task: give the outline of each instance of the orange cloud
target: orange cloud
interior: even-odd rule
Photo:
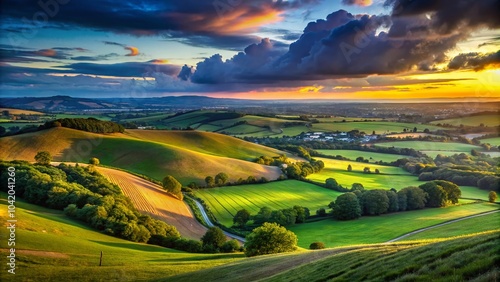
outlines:
[[[356,5],[365,7],[368,6],[372,5],[372,0],[343,0],[342,3],[346,5]]]
[[[148,62],[151,62],[149,63],[158,64],[167,64],[169,61],[165,59],[155,59]]]
[[[127,46],[123,48],[125,48],[125,49],[130,51],[130,53],[126,55],[128,56],[137,56],[139,53],[139,49],[136,47],[131,46]]]
[[[242,4],[220,17],[213,17],[212,15],[200,14],[170,13],[167,16],[177,22],[182,26],[182,29],[194,32],[207,32],[219,34],[237,34],[257,31],[261,26],[277,22],[282,20],[282,16],[283,11],[277,10],[272,7],[263,7],[258,11]]]
[[[57,55],[57,51],[53,49],[44,49],[36,51],[36,54],[40,56],[51,57],[55,57]]]

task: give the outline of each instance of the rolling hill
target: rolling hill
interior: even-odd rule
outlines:
[[[116,133],[107,135],[97,134],[63,128],[53,128],[47,130],[0,138],[0,159],[11,160],[15,159],[33,161],[37,151],[49,151],[56,161],[76,162],[85,163],[92,157],[98,157],[102,164],[125,169],[136,173],[143,174],[160,181],[165,175],[173,175],[182,183],[186,185],[192,181],[203,183],[205,177],[209,175],[214,176],[221,172],[227,173],[231,181],[235,181],[239,178],[246,178],[251,175],[257,177],[265,177],[271,180],[278,178],[281,173],[280,168],[261,165],[247,161],[252,156],[256,158],[264,154],[269,156],[276,155],[282,152],[221,135],[216,135],[220,142],[196,150],[196,142],[202,144],[212,142],[203,140],[206,138],[215,138],[211,135],[205,135],[205,133],[197,133],[197,141],[188,142],[185,135],[177,133],[179,139],[175,141],[176,133],[170,136],[161,143],[161,135],[150,137],[154,140],[136,139],[133,134],[140,136],[137,132],[130,135]],[[240,159],[235,159],[229,156],[239,150],[243,151],[239,155]],[[179,146],[184,142],[186,143],[186,148]]]

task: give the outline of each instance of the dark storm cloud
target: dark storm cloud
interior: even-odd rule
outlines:
[[[477,52],[462,54],[456,56],[449,62],[448,67],[450,69],[473,69],[477,71],[487,68],[489,66],[493,66],[500,67],[500,50],[493,53],[485,54],[475,53]]]
[[[213,41],[224,41],[226,36],[235,36],[244,37],[258,30],[262,25],[280,20],[280,14],[289,10],[307,6],[319,0],[293,0],[289,1],[261,0],[247,1],[239,0],[168,0],[164,1],[144,0],[121,1],[115,0],[102,0],[97,3],[82,1],[68,1],[64,4],[54,5],[43,5],[37,4],[50,2],[30,0],[3,0],[2,5],[2,16],[10,22],[19,22],[23,18],[31,20],[37,12],[45,12],[50,18],[49,25],[61,28],[76,26],[117,33],[139,36],[164,35],[168,37],[173,34],[175,38],[180,38],[179,34],[186,36],[196,36],[213,37]],[[235,45],[242,42],[234,42],[233,48],[244,46],[256,41],[248,42],[249,38],[243,45]]]
[[[107,64],[83,63],[76,63],[63,66],[59,66],[68,70],[67,72],[83,74],[88,74],[108,76],[127,77],[139,77],[150,76],[154,73],[162,73],[171,76],[179,74],[180,67],[176,65],[166,64],[157,64],[153,62],[127,62],[123,63]]]
[[[393,17],[405,17],[425,14],[429,14],[432,18],[432,22],[429,26],[439,33],[450,33],[458,31],[463,32],[481,27],[497,28],[500,27],[500,18],[498,12],[500,9],[500,1],[496,0],[421,0],[417,1],[413,0],[386,0],[385,5],[393,7],[392,14]]]
[[[108,60],[114,58],[121,56],[120,55],[116,53],[110,53],[108,54],[92,56],[79,56],[71,57],[71,60],[78,61],[97,61]]]
[[[396,74],[411,71],[435,71],[438,65],[448,61],[447,52],[454,49],[458,43],[470,37],[471,32],[484,28],[497,28],[499,19],[495,13],[498,1],[484,0],[464,1],[402,1],[395,0],[385,3],[394,7],[391,15],[384,16],[354,15],[342,10],[332,13],[325,19],[309,23],[298,40],[291,44],[288,51],[281,54],[272,46],[257,44],[264,52],[251,55],[245,51],[224,62],[219,55],[215,55],[198,64],[195,72],[191,78],[193,82],[210,84],[225,83],[277,83],[281,81],[318,80],[343,77],[364,77],[375,74]],[[248,62],[240,58],[249,58]],[[475,65],[472,61],[467,65]],[[457,63],[459,69],[463,66]],[[271,51],[275,52],[270,56]]]

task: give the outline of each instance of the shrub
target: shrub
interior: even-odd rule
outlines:
[[[314,242],[310,244],[309,249],[313,250],[324,249],[325,247],[324,243],[320,242]]]

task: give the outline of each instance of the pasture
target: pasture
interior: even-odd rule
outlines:
[[[480,202],[480,203],[459,205],[442,208],[429,208],[420,210],[394,213],[377,216],[365,216],[356,220],[346,221],[338,221],[330,218],[321,221],[292,226],[288,228],[295,233],[299,239],[299,246],[307,248],[311,242],[320,241],[324,243],[328,247],[346,246],[356,244],[368,244],[385,242],[415,230],[427,227],[451,220],[498,209],[496,204]]]
[[[487,143],[494,146],[500,146],[500,137],[496,137],[492,138],[488,138],[479,140],[481,141],[481,143],[485,144]]]
[[[480,151],[482,150],[482,147],[474,145],[460,143],[450,142],[443,142],[421,141],[396,141],[392,142],[375,143],[374,146],[383,147],[408,148],[411,148],[429,155],[431,157],[435,158],[436,154],[450,155],[464,153],[470,154],[471,150],[474,149]]]
[[[231,226],[233,217],[239,209],[247,209],[250,213],[254,215],[263,207],[269,207],[272,209],[283,209],[292,207],[298,205],[309,208],[313,215],[318,208],[327,208],[328,204],[342,193],[323,188],[309,183],[292,180],[285,181],[278,181],[262,184],[257,184],[204,189],[197,190],[195,194],[207,203],[218,220],[223,224],[227,226]]]
[[[242,259],[243,254],[192,254],[156,246],[131,242],[100,233],[89,228],[79,221],[66,217],[62,212],[26,203],[16,198],[16,216],[20,219],[16,224],[16,268],[15,281],[31,281],[35,276],[37,281],[133,281],[159,279],[178,274],[212,267]],[[0,218],[5,222],[7,215],[7,209],[6,194],[1,191],[0,208]],[[1,256],[4,257],[8,254],[2,242]],[[103,254],[103,266],[99,267],[99,258],[101,250]]]
[[[339,155],[354,161],[357,157],[362,157],[369,160],[371,163],[379,161],[386,162],[393,162],[399,159],[406,158],[411,158],[411,156],[392,154],[379,153],[375,152],[371,152],[355,150],[320,150],[315,150],[323,155],[335,156]]]
[[[454,126],[458,126],[462,125],[467,126],[478,126],[482,125],[492,127],[500,125],[500,116],[496,114],[485,114],[487,115],[482,115],[462,117],[452,118],[451,119],[437,120],[430,123],[433,124],[449,124]]]

